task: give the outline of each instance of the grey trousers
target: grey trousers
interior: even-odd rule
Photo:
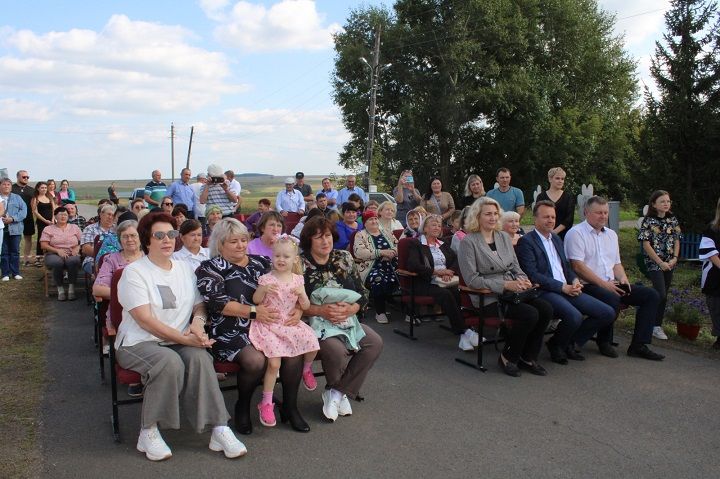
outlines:
[[[81,261],[80,256],[70,256],[66,258],[62,258],[58,255],[53,253],[49,253],[45,255],[45,264],[47,268],[52,270],[54,282],[58,286],[63,286],[63,274],[64,270],[68,270],[68,280],[69,284],[73,285],[76,283],[79,267],[80,269]]]
[[[381,353],[383,346],[383,339],[374,331],[365,324],[361,325],[367,335],[359,342],[361,349],[356,353],[348,350],[342,340],[333,337],[320,341],[320,358],[327,383],[326,388],[331,388],[341,392],[354,399],[357,395],[368,373]]]
[[[153,341],[147,341],[129,347],[121,346],[116,353],[118,363],[124,368],[138,372],[141,376],[145,389],[141,417],[141,428],[147,428],[156,423],[160,428],[180,429],[180,415],[179,411],[181,404],[188,420],[195,431],[202,432],[208,427],[226,425],[230,417],[226,408],[213,365],[212,357],[205,349],[180,345],[162,346]]]

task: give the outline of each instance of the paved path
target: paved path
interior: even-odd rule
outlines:
[[[41,433],[45,478],[109,477],[151,478],[212,477],[293,478],[297,477],[424,478],[512,477],[555,478],[616,477],[651,478],[717,478],[720,465],[718,442],[720,400],[718,374],[720,362],[658,347],[668,358],[662,364],[622,356],[614,360],[597,355],[594,347],[587,347],[587,361],[566,366],[553,365],[542,352],[550,376],[543,378],[525,375],[516,380],[500,373],[495,365],[496,354],[491,347],[488,356],[489,371],[484,374],[454,362],[456,339],[432,323],[418,329],[419,341],[412,342],[390,332],[393,325],[375,325],[385,340],[385,350],[362,391],[367,401],[353,404],[354,415],[331,424],[322,420],[320,392],[301,391],[300,408],[313,430],[308,434],[299,434],[282,425],[270,429],[256,425],[256,433],[244,439],[250,453],[240,460],[228,460],[208,450],[209,433],[197,435],[187,430],[163,432],[175,455],[164,463],[151,463],[134,449],[139,423],[139,404],[120,408],[123,443],[115,444],[110,431],[110,386],[100,384],[92,340],[90,309],[79,302],[49,303],[48,384],[43,407]],[[236,393],[228,391],[225,397],[231,412]]]

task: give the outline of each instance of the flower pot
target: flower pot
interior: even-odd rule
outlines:
[[[686,338],[690,340],[696,340],[699,334],[700,329],[701,325],[690,324],[680,323],[676,323],[677,327],[677,332],[679,336]]]

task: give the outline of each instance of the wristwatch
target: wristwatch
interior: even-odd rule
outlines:
[[[250,312],[249,319],[253,320],[257,318],[256,306],[252,305],[250,307]]]

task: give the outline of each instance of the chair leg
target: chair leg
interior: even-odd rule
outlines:
[[[412,302],[413,298],[411,296],[411,305],[407,308],[408,315],[410,318],[409,327],[408,332],[400,328],[394,328],[393,332],[406,338],[413,340],[417,340],[417,338],[414,334],[414,325],[416,318],[414,307],[414,305]]]
[[[49,272],[46,267],[44,270],[44,293],[46,298],[49,298]]]
[[[114,441],[119,443],[121,440],[119,428],[118,398],[117,383],[117,379],[115,371],[115,360],[113,346],[111,343],[110,358],[110,368],[111,386],[112,408],[112,412],[111,419]]]
[[[481,317],[478,327],[479,340],[478,344],[477,353],[477,357],[476,362],[469,361],[463,358],[455,358],[456,362],[460,363],[478,370],[484,373],[488,370],[483,363],[484,343],[483,339],[484,327],[484,321]]]

